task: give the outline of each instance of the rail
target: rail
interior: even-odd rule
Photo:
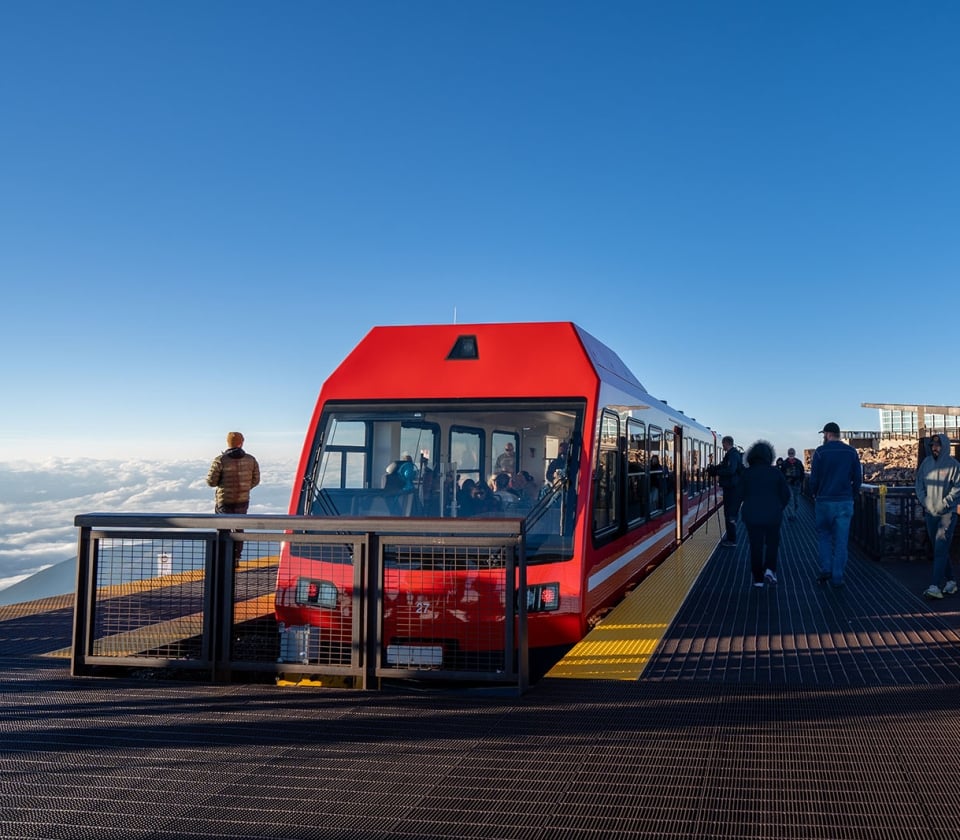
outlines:
[[[385,679],[437,680],[526,689],[529,679],[527,614],[526,579],[524,520],[415,520],[279,516],[169,515],[92,513],[78,516],[78,568],[73,631],[72,674],[127,674],[136,669],[153,669],[180,677],[229,682],[242,673],[374,690]],[[422,566],[454,572],[475,567],[478,558],[498,558],[484,570],[499,590],[502,613],[484,624],[485,639],[475,640],[488,656],[430,658],[421,651],[438,649],[449,640],[439,639],[415,651],[384,636],[384,618],[398,559],[420,558]],[[291,628],[278,624],[274,610],[281,553],[313,558],[335,557],[350,582],[348,595],[337,600],[338,633],[310,624]],[[430,615],[416,628],[422,638]],[[498,636],[490,638],[490,626],[499,627]]]
[[[855,498],[854,514],[851,526],[851,537],[867,554],[875,559],[900,558],[910,560],[926,559],[929,550],[923,517],[913,486],[895,486],[864,484]]]

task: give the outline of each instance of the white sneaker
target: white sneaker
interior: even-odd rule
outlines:
[[[777,585],[777,578],[775,574],[772,569],[766,569],[764,573],[764,578],[766,582],[770,585]]]
[[[765,584],[761,581],[759,582],[755,582],[753,583],[753,587],[758,588],[763,588]]]
[[[944,586],[942,591],[944,595],[951,595],[957,593],[958,589],[958,583],[954,580],[948,580]]]
[[[939,587],[935,585],[931,585],[922,593],[924,597],[932,599],[943,599],[943,593]]]

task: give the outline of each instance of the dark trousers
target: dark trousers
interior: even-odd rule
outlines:
[[[230,514],[234,515],[241,514],[246,514],[249,506],[249,502],[243,502],[241,503],[223,503],[215,505],[215,513],[220,514]],[[234,564],[239,563],[243,549],[243,544],[241,540],[234,543]],[[230,533],[237,533],[242,532],[242,529],[233,529]]]
[[[759,525],[751,524],[746,525],[749,542],[751,566],[754,582],[762,582],[765,569],[776,572],[781,527],[780,522],[773,524],[763,524]]]
[[[737,536],[737,522],[741,501],[740,497],[736,490],[726,488],[724,491],[723,510],[725,523],[726,533],[725,539],[730,542],[736,542]]]

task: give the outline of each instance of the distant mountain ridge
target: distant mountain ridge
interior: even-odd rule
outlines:
[[[17,583],[0,591],[0,606],[4,606],[67,594],[74,593],[76,588],[76,574],[77,562],[75,556],[40,571]]]

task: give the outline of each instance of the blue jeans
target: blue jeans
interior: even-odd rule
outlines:
[[[830,574],[833,585],[841,585],[844,581],[844,574],[848,557],[848,542],[850,527],[854,509],[853,499],[846,501],[815,500],[815,520],[818,539],[820,569],[822,574]]]
[[[925,512],[925,522],[928,535],[933,546],[933,563],[932,584],[942,588],[947,578],[946,571],[950,569],[950,579],[954,579],[950,562],[950,548],[957,518],[955,509],[942,515],[934,516]]]

